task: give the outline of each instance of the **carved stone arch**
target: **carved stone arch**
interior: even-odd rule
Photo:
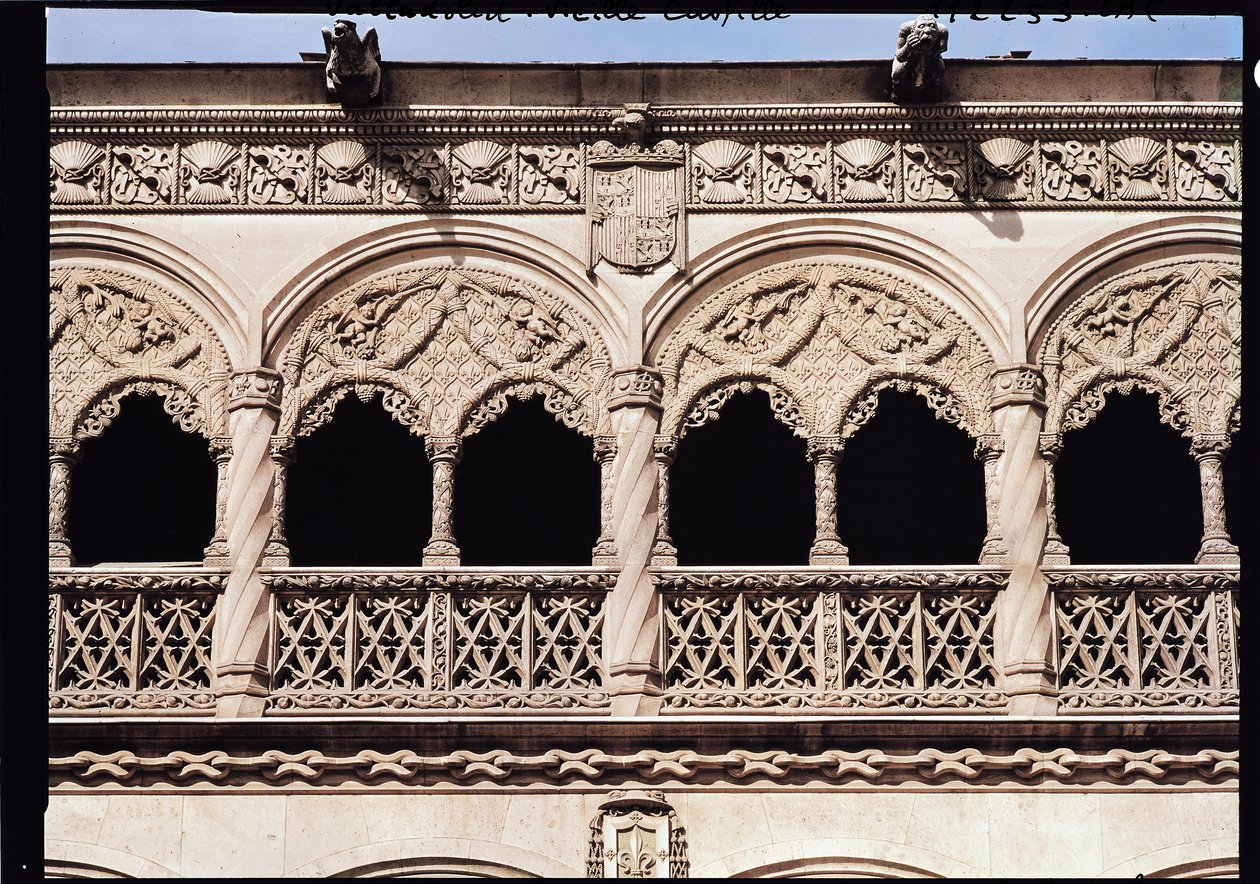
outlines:
[[[1107,391],[1137,386],[1155,393],[1160,400],[1160,419],[1187,436],[1228,434],[1236,413],[1241,373],[1241,278],[1238,263],[1222,257],[1183,257],[1147,264],[1109,277],[1070,300],[1044,336],[1037,358],[1047,381],[1046,433],[1060,435],[1067,430],[1083,427],[1101,410]]]
[[[551,857],[520,847],[478,839],[451,837],[428,837],[378,841],[335,852],[290,871],[285,877],[419,877],[442,876],[523,878],[578,878],[582,872]]]
[[[718,368],[701,375],[668,406],[662,418],[661,434],[681,438],[690,429],[697,428],[718,417],[722,406],[737,392],[750,392],[757,388],[767,393],[774,417],[797,436],[808,439],[814,427],[812,409],[806,398],[807,393],[793,376],[774,366],[763,366],[746,373],[742,369]]]
[[[44,841],[45,875],[50,878],[128,878],[151,879],[179,877],[175,871],[158,863],[127,851],[103,845],[53,839],[48,839]]]
[[[854,413],[854,404],[881,386],[897,383],[919,386],[931,404],[974,436],[989,431],[988,394],[993,355],[982,339],[954,309],[909,279],[867,262],[790,261],[762,268],[721,288],[698,304],[667,338],[656,360],[665,382],[666,417],[662,433],[681,425],[701,390],[713,389],[712,377],[771,378],[777,387],[788,391],[806,421],[806,434],[836,433]]]
[[[285,383],[281,428],[304,428],[313,409],[331,410],[347,385],[387,387],[399,392],[394,416],[404,415],[413,432],[447,437],[467,433],[487,400],[508,386],[517,394],[550,388],[556,411],[575,417],[562,420],[591,436],[601,430],[611,362],[606,345],[592,323],[563,299],[526,280],[494,270],[427,263],[415,263],[370,274],[319,305],[303,319],[285,347],[279,363]]]
[[[541,394],[544,407],[560,424],[588,436],[609,432],[609,420],[607,410],[602,408],[598,414],[590,414],[582,390],[576,390],[560,376],[550,371],[536,371],[531,364],[512,366],[482,382],[465,403],[458,420],[458,435],[471,436],[493,421],[506,410],[509,397],[524,401]]]
[[[378,368],[363,366],[359,372],[341,370],[332,372],[322,380],[299,407],[285,413],[276,433],[281,436],[305,436],[331,421],[337,406],[351,392],[365,404],[375,396],[380,393],[382,406],[391,417],[417,436],[427,435],[425,391],[415,389],[414,385],[402,386],[403,378]]]
[[[700,867],[693,867],[692,877],[702,878],[878,877],[899,878],[984,877],[987,872],[960,859],[918,846],[875,839],[837,836],[780,841],[735,852]]]
[[[181,428],[211,437],[227,435],[227,380],[230,368],[226,347],[196,310],[165,286],[129,273],[97,265],[57,264],[50,271],[50,397],[49,436],[63,438],[98,435],[117,412],[120,399],[129,392],[158,393]]]
[[[845,393],[835,409],[834,422],[819,430],[822,435],[837,435],[847,439],[875,415],[880,390],[891,388],[901,392],[916,393],[925,401],[938,419],[957,425],[973,438],[993,432],[991,414],[977,399],[972,390],[956,391],[949,378],[927,366],[919,366],[903,375],[885,367],[876,366],[867,376]]]

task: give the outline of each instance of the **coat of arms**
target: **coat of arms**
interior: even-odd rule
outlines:
[[[675,142],[663,141],[649,151],[637,144],[621,149],[608,142],[599,142],[592,147],[588,160],[589,228],[590,245],[589,266],[593,266],[602,258],[619,267],[634,270],[645,270],[671,258],[679,268],[685,263],[683,219],[680,197],[684,192],[682,147]]]

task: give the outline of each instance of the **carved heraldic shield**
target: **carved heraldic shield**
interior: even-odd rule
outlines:
[[[627,270],[646,270],[671,258],[680,268],[684,262],[681,203],[683,166],[681,148],[672,142],[663,142],[650,151],[634,146],[622,149],[601,141],[591,151],[589,193],[593,195],[588,209],[590,246],[589,266],[593,267],[601,258]]]

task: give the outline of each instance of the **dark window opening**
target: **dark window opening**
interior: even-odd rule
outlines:
[[[1062,453],[1055,469],[1058,531],[1069,548],[1073,564],[1115,564],[1188,563],[1194,560],[1202,533],[1202,513],[1197,464],[1190,453],[1190,440],[1158,420],[1158,400],[1153,394],[1137,391],[1127,396],[1109,392],[1104,409],[1083,429],[1065,433]]]
[[[454,531],[464,565],[484,566],[589,565],[600,527],[600,469],[593,456],[593,440],[563,426],[544,408],[541,396],[523,400],[510,399],[508,408],[490,424],[464,440],[463,456],[454,474]]]
[[[725,566],[772,565],[805,565],[814,536],[814,499],[813,468],[806,458],[806,443],[773,416],[767,394],[759,390],[734,394],[722,407],[718,418],[688,432],[679,443],[676,458],[670,472],[670,527],[681,565]]]
[[[121,411],[100,437],[86,439],[81,446],[81,462],[73,468],[66,530],[78,564],[85,565],[107,563],[201,562],[206,546],[213,537],[217,472],[204,437],[180,430],[163,410],[163,400],[155,395],[131,395],[123,397]]]
[[[294,445],[293,463],[289,466],[286,502],[286,533],[294,566],[419,566],[431,532],[432,475],[423,440],[393,419],[376,398],[365,404],[351,394],[338,404],[332,421],[309,436],[299,438]]]
[[[851,565],[902,565],[973,564],[978,561],[986,530],[983,465],[973,457],[975,442],[963,430],[936,417],[924,400],[915,394],[882,389],[874,416],[849,439],[837,471],[838,520],[840,540],[848,546]]]

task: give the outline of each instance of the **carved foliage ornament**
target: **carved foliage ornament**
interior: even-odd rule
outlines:
[[[988,387],[992,358],[979,338],[956,313],[917,286],[883,271],[857,266],[793,263],[766,269],[710,295],[670,336],[657,359],[666,383],[667,408],[661,432],[677,435],[716,417],[720,408],[737,390],[766,389],[776,416],[800,435],[850,435],[873,414],[877,390],[890,386],[924,395],[939,417],[958,424],[975,436],[988,427]]]
[[[287,346],[281,361],[285,392],[282,426],[286,433],[304,435],[331,419],[336,403],[352,390],[365,401],[382,392],[384,408],[416,435],[468,436],[506,409],[508,396],[523,398],[542,394],[546,408],[564,424],[591,435],[598,433],[608,381],[609,355],[593,326],[560,299],[531,284],[491,271],[435,267],[380,273],[333,298],[303,322]]]
[[[1239,266],[1222,261],[1191,260],[1174,262],[1128,272],[1097,286],[1073,303],[1054,325],[1041,349],[1040,359],[1048,387],[1047,433],[1083,427],[1102,409],[1109,390],[1126,393],[1136,387],[1155,393],[1159,399],[1161,420],[1187,436],[1229,433],[1236,422],[1241,380],[1241,287]]]
[[[122,272],[90,267],[55,267],[50,273],[50,434],[60,437],[99,435],[118,413],[120,398],[129,393],[162,395],[166,411],[183,429],[212,435],[226,432],[223,380],[227,365],[226,353],[214,334],[186,304],[158,285]]]

